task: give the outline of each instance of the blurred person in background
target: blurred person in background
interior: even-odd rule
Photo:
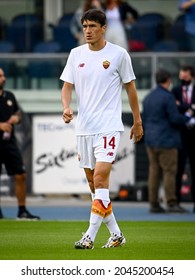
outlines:
[[[179,10],[185,13],[185,27],[186,31],[188,34],[189,41],[189,45],[190,51],[195,51],[195,0],[179,0],[178,5]]]
[[[191,120],[190,125],[186,126],[182,126],[180,130],[181,134],[182,144],[179,150],[178,161],[178,168],[176,180],[176,190],[177,200],[179,204],[181,201],[181,195],[182,179],[185,169],[187,159],[189,159],[190,172],[191,176],[191,190],[193,205],[194,203],[193,209],[193,213],[195,213],[195,82],[194,84],[195,78],[195,68],[191,65],[184,65],[180,68],[179,75],[179,81],[180,81],[179,85],[173,88],[172,91],[175,97],[177,105],[181,114],[185,115],[186,112],[190,110],[193,112],[193,117]]]
[[[169,90],[170,86],[172,82],[170,73],[163,69],[159,69],[156,74],[156,88],[151,91],[145,98],[143,102],[143,113],[144,139],[149,162],[148,189],[149,194],[150,212],[155,213],[162,213],[166,212],[175,213],[182,213],[186,211],[177,204],[177,200],[175,191],[176,187],[176,178],[177,168],[178,150],[181,146],[181,140],[179,126],[186,124],[189,120],[190,116],[184,116],[180,114],[173,95]],[[163,184],[167,206],[166,210],[160,205],[159,196],[159,190],[161,182],[161,175],[163,178]]]
[[[18,147],[14,131],[14,126],[21,122],[21,113],[17,102],[15,97],[13,93],[4,89],[6,78],[3,69],[0,68],[0,177],[3,163],[9,176],[14,176],[15,182],[15,188],[18,205],[18,210],[17,219],[24,220],[39,220],[40,217],[32,215],[26,208],[25,204],[26,196],[26,174],[24,165],[22,157]],[[3,214],[0,208],[0,218],[3,218]]]
[[[75,12],[72,19],[70,24],[70,28],[71,32],[76,39],[78,43],[78,45],[81,45],[85,43],[85,41],[83,33],[83,28],[81,22],[81,18],[84,12],[88,10],[93,8],[97,8],[102,9],[102,2],[99,0],[83,0],[81,5]]]
[[[112,43],[116,44],[126,49],[127,50],[129,50],[129,48],[126,30],[126,26],[130,26],[134,21],[136,21],[139,15],[136,9],[135,9],[130,5],[126,2],[121,0],[105,0],[104,3],[104,7],[107,19],[107,30],[105,36],[106,40],[107,40]]]

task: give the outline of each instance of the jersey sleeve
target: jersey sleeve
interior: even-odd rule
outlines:
[[[73,66],[73,52],[71,51],[67,60],[67,62],[60,77],[61,80],[65,82],[67,82],[73,84],[74,84],[73,71],[74,67]]]
[[[121,62],[119,69],[119,73],[121,77],[123,83],[127,83],[131,81],[136,79],[132,65],[131,59],[130,56],[127,51],[124,51],[122,55]]]

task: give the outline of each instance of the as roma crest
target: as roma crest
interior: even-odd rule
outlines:
[[[103,62],[103,66],[106,70],[110,65],[110,62],[106,60],[106,61]]]

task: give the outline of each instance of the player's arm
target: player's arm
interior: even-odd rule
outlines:
[[[12,125],[20,123],[21,119],[21,113],[19,110],[17,111],[11,116],[7,122],[10,124],[12,124]]]
[[[140,141],[143,135],[142,119],[141,118],[140,114],[139,103],[138,99],[137,92],[134,80],[133,80],[130,82],[125,84],[125,87],[128,97],[129,104],[132,111],[133,117],[133,125],[130,132],[130,139],[134,138],[134,143]]]
[[[70,109],[70,105],[72,97],[73,85],[69,83],[65,82],[64,83],[62,89],[62,97],[61,95],[63,110],[63,119],[65,123],[69,123],[73,118],[73,112],[71,108]]]
[[[20,122],[21,120],[21,113],[22,112],[18,111],[16,112],[5,122],[1,122],[0,125],[0,130],[7,132],[11,132],[13,128],[13,124],[14,125]]]

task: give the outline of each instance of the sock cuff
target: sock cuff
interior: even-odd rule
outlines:
[[[103,201],[109,201],[110,203],[109,193],[109,189],[96,189],[95,192],[95,199],[99,199]]]
[[[106,210],[104,218],[105,218],[110,215],[112,214],[112,203],[110,202]]]
[[[104,218],[106,210],[106,209],[103,204],[101,200],[99,200],[95,199],[92,204],[91,213],[95,214],[102,217],[103,218]]]

